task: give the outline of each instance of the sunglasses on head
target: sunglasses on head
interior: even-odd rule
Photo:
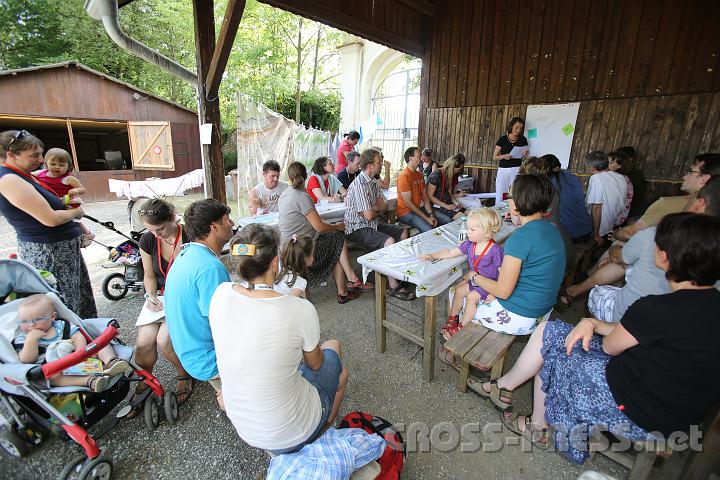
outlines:
[[[13,136],[6,148],[9,149],[12,144],[17,140],[20,140],[25,137],[30,135],[29,131],[23,130],[18,130]]]

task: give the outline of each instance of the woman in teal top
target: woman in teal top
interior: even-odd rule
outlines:
[[[526,335],[531,333],[541,320],[546,320],[552,310],[563,276],[566,258],[562,237],[558,227],[540,217],[550,206],[553,196],[553,187],[547,177],[530,174],[518,176],[511,187],[509,200],[510,214],[519,216],[521,226],[504,244],[505,255],[498,280],[492,280],[479,276],[470,275],[470,280],[491,294],[495,300],[480,305],[475,318],[488,328],[513,335]]]
[[[566,260],[564,244],[558,228],[550,222],[542,219],[542,215],[550,206],[553,196],[553,186],[547,177],[533,174],[518,175],[513,183],[508,200],[511,214],[519,217],[521,226],[505,241],[503,261],[497,281],[488,279],[471,270],[466,275],[466,280],[490,293],[485,301],[479,304],[474,320],[489,329],[514,335],[530,335],[540,322],[548,319],[555,303],[564,272]],[[439,359],[445,363],[459,367],[453,354],[443,346],[438,353]],[[467,382],[471,388],[484,396],[490,396],[471,377]],[[495,399],[499,398],[499,392],[494,392]]]

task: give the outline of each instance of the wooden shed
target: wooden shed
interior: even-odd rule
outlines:
[[[76,174],[88,190],[84,201],[108,200],[118,198],[109,192],[107,180],[111,178],[122,180],[143,180],[150,177],[170,178],[201,168],[200,146],[197,114],[190,109],[155,96],[107,75],[102,74],[76,62],[65,62],[45,66],[0,72],[0,129],[26,129],[42,139],[47,149],[54,147],[63,148],[72,154]]]

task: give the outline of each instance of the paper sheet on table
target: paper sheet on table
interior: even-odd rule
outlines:
[[[528,150],[528,146],[523,146],[525,147],[513,147],[513,148],[510,152],[511,158],[517,159],[522,158]]]
[[[164,309],[159,310],[161,311],[155,312],[151,311],[144,302],[143,308],[140,314],[136,323],[136,326],[139,326],[149,324],[161,319],[165,317]],[[164,305],[164,297],[160,295],[156,298]]]

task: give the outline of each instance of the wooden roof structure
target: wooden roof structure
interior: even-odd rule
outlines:
[[[481,184],[492,185],[495,172],[491,153],[496,139],[504,133],[504,125],[513,115],[523,116],[528,105],[543,103],[581,102],[569,166],[583,172],[583,155],[592,149],[609,150],[622,145],[633,145],[638,151],[647,177],[657,180],[661,193],[672,191],[672,182],[678,179],[697,153],[720,150],[720,38],[716,31],[720,21],[720,2],[704,0],[681,2],[673,0],[463,0],[358,0],[350,4],[336,0],[259,0],[266,4],[307,17],[422,59],[419,144],[433,148],[440,159],[458,152],[465,153]],[[229,0],[217,43],[214,36],[213,1],[194,0],[199,72],[208,99],[216,92],[242,15],[244,0]],[[133,0],[120,0],[121,6]]]

